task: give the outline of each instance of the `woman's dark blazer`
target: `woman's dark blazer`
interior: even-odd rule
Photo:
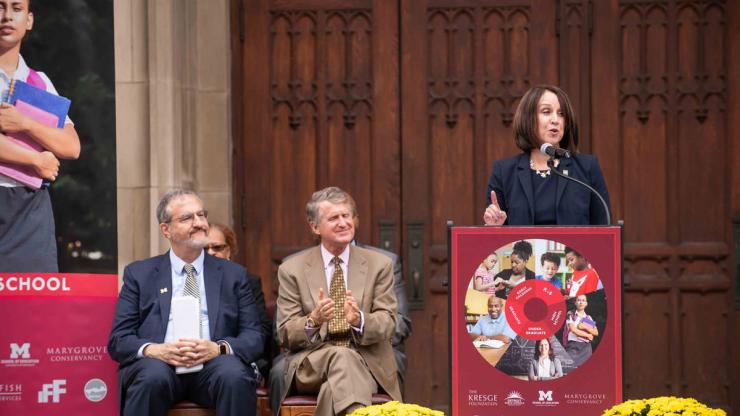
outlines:
[[[501,160],[495,162],[488,186],[487,199],[490,205],[490,192],[494,189],[501,209],[507,213],[506,225],[534,225],[534,209],[535,203],[533,194],[532,177],[529,164],[529,153],[522,154]],[[556,194],[556,221],[558,225],[606,225],[606,214],[599,199],[586,188],[572,181],[554,176],[550,179],[557,179]],[[609,198],[606,184],[595,155],[575,154],[571,158],[562,159],[557,169],[564,174],[583,181],[597,190],[609,205]]]

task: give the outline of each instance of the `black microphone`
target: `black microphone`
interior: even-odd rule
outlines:
[[[568,150],[556,147],[549,143],[544,143],[540,148],[540,152],[551,157],[558,159],[566,158],[570,158],[572,156]]]

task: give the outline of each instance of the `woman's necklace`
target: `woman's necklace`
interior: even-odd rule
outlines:
[[[531,171],[532,170],[538,175],[543,178],[547,178],[551,173],[551,169],[540,170],[536,169],[535,166],[534,160],[530,158],[529,163]],[[557,167],[559,163],[559,159],[555,159],[555,163],[554,166]]]

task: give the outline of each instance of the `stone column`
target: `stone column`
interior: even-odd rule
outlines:
[[[118,234],[119,271],[130,262],[163,253],[169,246],[159,233],[155,217],[156,204],[161,194],[174,187],[193,188],[201,194],[213,220],[230,224],[232,215],[232,164],[229,28],[229,0],[116,0],[114,4],[116,83]]]

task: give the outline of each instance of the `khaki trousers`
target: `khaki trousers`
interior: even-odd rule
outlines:
[[[328,345],[308,354],[296,369],[295,386],[298,393],[318,393],[316,415],[342,415],[351,405],[358,404],[366,406],[371,404],[372,395],[377,392],[378,387],[363,358],[358,352],[351,348]]]

